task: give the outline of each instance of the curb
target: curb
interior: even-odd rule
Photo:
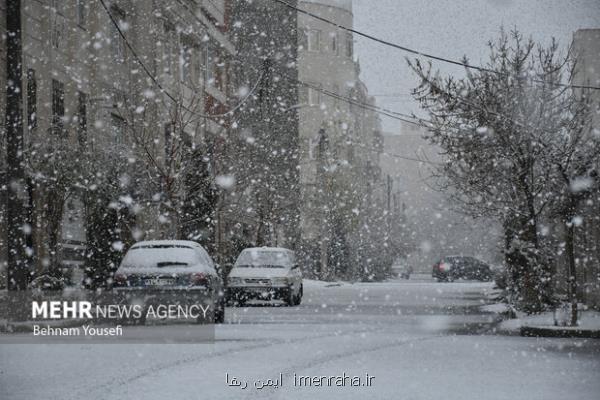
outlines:
[[[580,329],[563,329],[552,327],[553,328],[529,326],[522,326],[520,329],[521,336],[530,337],[540,337],[563,338],[589,338],[600,339],[600,330]]]

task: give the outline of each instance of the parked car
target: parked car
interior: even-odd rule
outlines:
[[[439,281],[453,281],[457,279],[462,279],[486,281],[490,281],[493,275],[489,265],[473,257],[463,256],[448,256],[443,258],[433,266],[432,276]]]
[[[34,290],[49,291],[61,291],[65,288],[65,284],[64,279],[52,275],[48,273],[44,273],[35,277],[29,284],[29,288]]]
[[[212,259],[201,245],[193,241],[164,240],[160,241],[145,241],[134,244],[127,252],[113,278],[113,290],[133,303],[143,302],[144,306],[148,306],[152,304],[198,304],[211,305],[209,322],[220,323],[224,322],[225,299],[223,282],[216,269]],[[197,322],[206,322],[203,318],[199,318]]]
[[[393,266],[392,265],[392,270],[396,275],[402,279],[410,279],[410,275],[414,272],[412,266],[404,264],[398,264]]]
[[[248,248],[243,250],[238,257],[228,277],[227,297],[230,302],[236,304],[243,304],[248,300],[253,299],[270,300],[277,299],[282,300],[289,306],[300,305],[303,294],[302,274],[293,251],[283,248],[276,248],[262,247],[260,248]]]

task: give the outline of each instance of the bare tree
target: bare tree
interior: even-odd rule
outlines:
[[[429,139],[442,148],[448,161],[437,171],[444,179],[442,184],[467,214],[477,217],[485,216],[497,218],[504,225],[506,242],[505,257],[519,299],[525,308],[532,311],[539,310],[552,303],[550,280],[552,272],[551,265],[556,252],[550,248],[545,227],[552,222],[548,218],[550,212],[563,202],[556,192],[561,169],[569,169],[569,178],[575,178],[583,169],[573,167],[572,156],[583,151],[593,151],[577,138],[582,114],[578,99],[561,83],[564,75],[571,73],[573,60],[571,54],[560,57],[558,44],[554,41],[547,47],[538,46],[531,40],[524,40],[521,34],[515,31],[508,35],[503,32],[498,41],[489,43],[490,59],[485,69],[475,72],[467,71],[467,78],[442,77],[417,61],[409,63],[421,80],[421,85],[413,93],[430,116]],[[562,193],[568,193],[569,182],[563,178]],[[587,165],[593,154],[587,153],[580,163]],[[556,148],[569,152],[557,159]],[[570,198],[562,209],[573,209]]]

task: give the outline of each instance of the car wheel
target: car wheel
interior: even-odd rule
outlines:
[[[296,297],[294,295],[292,288],[288,288],[290,289],[287,289],[284,295],[284,301],[286,306],[294,306],[295,304]]]
[[[215,324],[221,324],[225,322],[225,309],[226,303],[225,296],[218,296],[218,299],[217,306],[215,309],[213,319]]]
[[[299,292],[296,298],[295,305],[300,305],[302,300],[303,294],[303,287],[301,284],[299,291]]]

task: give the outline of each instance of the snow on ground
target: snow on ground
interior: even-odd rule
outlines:
[[[561,399],[596,399],[600,389],[600,341],[580,339],[543,339],[495,336],[485,330],[492,325],[490,314],[479,311],[491,284],[470,282],[444,283],[413,279],[380,283],[360,283],[332,286],[306,282],[304,303],[298,307],[272,307],[262,304],[241,308],[227,308],[228,323],[217,327],[215,344],[142,345],[138,344],[108,345],[5,345],[0,347],[0,399],[6,399],[185,399],[293,399],[297,398],[358,399]],[[294,374],[308,376],[344,374],[362,376],[366,373],[374,377],[371,387],[294,387]],[[254,388],[253,382],[280,378],[284,378],[280,387]],[[229,386],[225,380],[226,374],[248,383],[249,387]],[[142,329],[161,329],[167,336],[180,328],[176,325],[142,327]]]
[[[493,303],[495,304],[491,304],[485,305],[480,307],[480,310],[484,312],[496,313],[500,314],[509,312],[512,309],[505,303]]]
[[[558,326],[554,327],[554,316],[553,312],[547,312],[535,315],[528,315],[520,313],[519,318],[506,320],[501,323],[499,327],[500,330],[509,331],[519,331],[522,326],[539,327],[543,327],[547,329],[558,329],[562,330],[571,328],[570,327]],[[570,329],[600,330],[600,312],[589,310],[584,311],[579,311],[579,326]]]

